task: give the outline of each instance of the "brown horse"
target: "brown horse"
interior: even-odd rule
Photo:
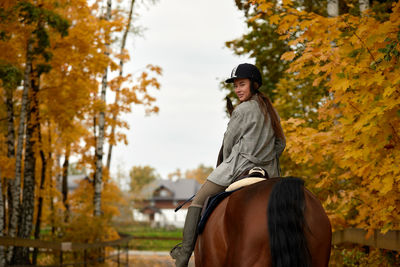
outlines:
[[[222,201],[209,218],[203,232],[199,235],[195,249],[195,261],[196,267],[218,267],[222,266],[237,267],[244,267],[269,266],[278,267],[313,266],[317,267],[328,266],[330,254],[332,233],[330,222],[319,200],[309,191],[305,187],[302,179],[289,177],[287,178],[274,178],[248,186],[234,193]]]

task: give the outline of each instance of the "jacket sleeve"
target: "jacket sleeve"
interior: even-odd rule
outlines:
[[[274,148],[276,152],[278,158],[279,157],[280,157],[284,150],[286,145],[286,141],[285,138],[283,139],[276,137],[275,139]]]
[[[276,152],[277,157],[279,158],[283,152],[286,146],[286,139],[284,135],[283,138],[284,139],[276,137],[275,139],[274,148],[274,149]],[[277,111],[275,110],[276,113],[278,118],[280,124],[280,117]]]
[[[243,135],[244,134],[243,115],[239,110],[238,108],[233,111],[232,116],[228,124],[227,129],[224,135],[223,148],[223,156],[224,160],[227,159],[230,155],[232,151],[233,146],[237,143]]]

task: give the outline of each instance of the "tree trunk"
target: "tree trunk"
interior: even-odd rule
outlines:
[[[66,152],[64,161],[63,165],[62,184],[62,189],[63,203],[65,207],[66,211],[64,219],[65,222],[68,222],[69,218],[69,213],[68,194],[68,172],[69,166],[70,148],[70,144],[68,144],[66,148]]]
[[[29,106],[28,92],[30,85],[30,79],[32,65],[33,43],[32,39],[30,37],[27,44],[25,67],[24,74],[23,90],[21,106],[20,119],[18,128],[17,145],[15,168],[15,176],[14,181],[12,184],[11,192],[12,196],[12,206],[10,222],[9,229],[9,237],[16,237],[18,226],[19,211],[20,207],[21,183],[21,168],[23,144],[24,138],[25,124],[25,120],[27,109]],[[13,256],[13,247],[9,247],[9,252],[7,256],[8,263],[10,262]]]
[[[133,7],[135,2],[135,0],[131,0],[129,15],[126,27],[123,36],[121,44],[120,54],[122,55],[124,51],[128,34],[130,30],[132,18],[133,11]],[[110,139],[114,139],[115,133],[116,124],[115,123],[117,117],[117,113],[115,112],[113,113],[112,122],[112,127],[111,132]],[[112,153],[113,145],[114,144],[110,143],[107,158],[107,163],[106,165],[108,170],[110,170],[111,159]],[[124,62],[122,58],[119,63],[120,67],[119,76],[121,77],[123,74],[123,68]],[[120,89],[119,87],[116,91],[115,104],[116,105],[117,105],[119,101]]]
[[[360,13],[362,13],[366,10],[369,9],[369,0],[359,0],[359,5]]]
[[[42,194],[43,194],[46,175],[47,165],[47,160],[45,156],[45,154],[43,150],[43,146],[40,123],[38,126],[38,142],[40,146],[40,154],[42,166],[41,169],[41,175],[39,197],[37,207],[37,215],[36,219],[34,235],[34,239],[36,240],[40,239],[41,219],[42,215],[43,201],[44,198]],[[32,259],[32,261],[33,265],[37,265],[37,262],[38,248],[34,248]],[[49,159],[51,159],[51,154],[49,151]],[[40,115],[38,110],[38,112],[38,119]]]
[[[4,222],[5,212],[3,200],[1,174],[0,175],[0,237],[4,236]],[[6,260],[5,262],[4,247],[2,246],[0,246],[0,266],[5,266]]]
[[[51,193],[50,198],[51,218],[51,229],[52,237],[54,237],[56,232],[55,218],[56,214],[54,203],[54,185],[52,172],[52,168],[50,168],[50,175],[49,173],[50,181],[50,191]],[[57,171],[56,175],[55,176],[55,185],[56,189],[59,189],[57,184],[60,184],[61,176],[59,171]],[[60,156],[58,153],[56,156],[56,164],[57,170],[61,169],[60,168]],[[48,128],[49,134],[48,132],[49,138],[49,144],[51,144],[51,142],[50,123],[48,122],[49,127]],[[50,152],[48,158],[51,159]]]
[[[27,125],[25,147],[24,173],[23,180],[23,187],[22,206],[19,216],[20,214],[18,237],[29,239],[31,236],[33,223],[35,196],[35,173],[36,159],[35,154],[36,136],[39,125],[38,110],[39,106],[38,99],[39,84],[40,76],[36,77],[32,74],[31,84],[32,92],[30,110],[27,117]],[[19,248],[16,250],[15,261],[18,264],[30,264],[29,248]]]
[[[7,137],[7,156],[10,160],[15,158],[15,139],[14,118],[13,95],[13,89],[9,88],[8,91],[6,88],[6,96],[7,118],[8,130]],[[6,177],[7,186],[6,193],[7,197],[3,199],[5,207],[7,201],[8,215],[8,221],[7,218],[7,213],[5,208],[4,210],[4,223],[3,228],[5,229],[8,222],[10,222],[12,207],[12,195],[11,190],[13,187],[15,180],[10,177]]]
[[[2,220],[3,222],[3,233],[6,234],[7,226],[7,208],[6,204],[7,196],[7,192],[3,193],[5,194],[2,193],[3,203],[3,208],[4,212]],[[3,184],[3,188],[7,188],[7,180],[5,180]]]
[[[102,80],[101,95],[100,93],[101,100],[104,104],[104,108],[100,111],[99,116],[99,122],[98,135],[96,147],[96,167],[94,181],[94,195],[93,199],[94,209],[94,216],[101,216],[101,194],[102,186],[103,168],[102,164],[104,139],[105,121],[106,94],[107,84],[108,67],[106,67]],[[107,0],[107,6],[106,19],[108,22],[111,18],[111,0]],[[106,45],[106,50],[105,54],[109,57],[109,44]]]
[[[13,91],[8,89],[6,93],[7,119],[8,124],[7,145],[7,156],[10,160],[15,158],[15,139],[14,118],[13,95]],[[8,224],[10,224],[13,211],[13,190],[15,190],[15,179],[10,178],[6,179],[7,183],[7,192],[6,190],[7,197],[6,202],[7,200],[8,220]],[[3,248],[1,248],[0,261],[0,266],[5,265],[6,260],[2,258],[5,257]],[[10,252],[9,256],[11,260],[12,255]],[[6,224],[4,222],[3,228],[5,228]],[[6,213],[3,214],[5,220],[5,216],[6,218]],[[12,251],[12,248],[8,249]],[[10,225],[9,228],[10,230]],[[10,231],[9,234],[10,236]]]
[[[98,134],[96,145],[96,158],[94,182],[94,196],[93,200],[94,208],[94,216],[101,216],[101,200],[102,180],[103,172],[102,165],[103,151],[104,139],[105,117],[105,110],[100,111],[99,117]],[[107,84],[107,69],[103,75],[101,95],[101,100],[105,102],[105,96]]]
[[[54,238],[56,230],[55,225],[55,209],[54,204],[53,183],[54,182],[50,181],[50,188],[51,192],[50,199],[51,219],[51,233],[52,238]],[[50,174],[50,180],[52,176]]]
[[[55,177],[56,181],[55,182],[56,189],[60,192],[62,192],[62,171],[57,173]],[[61,156],[62,155],[58,154],[56,156],[56,164],[57,170],[62,170],[61,163],[60,165],[61,160]]]
[[[335,17],[339,15],[339,0],[328,0],[327,3],[327,12],[329,17]]]
[[[6,90],[6,96],[7,116],[7,125],[8,129],[7,140],[7,157],[10,159],[15,158],[15,138],[14,121],[14,117],[13,96],[13,90],[9,89],[10,90]]]

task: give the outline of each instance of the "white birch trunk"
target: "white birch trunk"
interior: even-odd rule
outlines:
[[[35,196],[35,176],[36,158],[34,149],[36,145],[36,136],[39,126],[38,110],[39,106],[38,96],[40,75],[35,75],[33,71],[31,74],[31,85],[30,103],[27,116],[27,121],[25,143],[25,157],[24,162],[23,185],[22,204],[19,216],[18,237],[26,239],[30,238],[32,232],[34,212]],[[27,264],[31,264],[29,254],[29,248],[24,248],[20,247],[15,250],[15,263],[23,265]]]
[[[135,2],[135,0],[131,0],[130,9],[127,23],[123,36],[121,44],[120,55],[121,53],[121,56],[124,51],[128,34],[130,30],[132,18],[133,11],[133,7]],[[106,165],[108,170],[110,170],[111,158],[112,154],[113,144],[110,144],[109,147],[107,158],[107,163]],[[115,134],[115,132],[116,124],[114,123],[117,117],[117,113],[114,113],[112,119],[112,126],[110,138],[114,138]],[[123,74],[123,68],[124,62],[122,58],[119,63],[120,67],[119,76],[121,77]],[[120,89],[119,87],[116,91],[115,104],[116,105],[117,105],[119,101]]]
[[[96,167],[94,181],[94,195],[93,199],[94,209],[94,216],[101,216],[101,200],[102,182],[103,170],[102,166],[103,150],[104,141],[105,119],[105,109],[99,112],[99,131],[96,146]],[[103,75],[101,92],[100,96],[101,100],[104,104],[104,109],[106,105],[106,96],[107,82],[108,68],[106,68]],[[105,19],[108,21],[111,19],[111,0],[107,0],[107,10]],[[106,45],[106,51],[105,53],[108,57],[109,53],[109,44]]]
[[[27,46],[25,66],[24,74],[23,91],[21,105],[20,118],[17,135],[17,148],[16,155],[15,172],[15,176],[13,186],[11,190],[12,194],[12,208],[9,229],[9,237],[16,237],[18,224],[19,212],[20,207],[21,185],[21,170],[22,154],[24,138],[25,126],[26,126],[25,121],[28,106],[29,106],[28,92],[30,85],[30,79],[32,64],[32,59],[33,43],[31,38],[29,38]],[[10,262],[12,258],[13,254],[13,247],[9,247],[9,252],[7,256],[7,261]]]
[[[327,12],[329,17],[335,17],[339,15],[339,0],[328,0],[327,3]]]
[[[362,13],[366,10],[369,9],[369,0],[359,0],[359,5],[360,13]]]

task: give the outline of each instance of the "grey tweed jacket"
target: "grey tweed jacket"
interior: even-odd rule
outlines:
[[[285,139],[276,138],[272,127],[270,119],[266,121],[257,101],[253,97],[249,100],[241,103],[234,109],[226,131],[224,135],[223,146],[223,162],[208,176],[208,180],[222,186],[228,186],[247,169],[256,166],[261,167],[267,170],[269,177],[275,177],[280,176],[279,158],[284,150],[286,143]]]

